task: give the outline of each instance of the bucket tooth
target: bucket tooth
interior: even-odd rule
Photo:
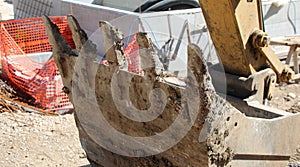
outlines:
[[[145,75],[154,77],[155,78],[157,76],[162,75],[163,71],[163,66],[159,59],[157,52],[152,41],[147,35],[147,33],[141,32],[140,32],[136,34],[136,38],[139,48],[139,53],[141,60],[141,66],[145,73]]]
[[[125,55],[122,49],[124,43],[123,41],[124,37],[123,33],[109,23],[105,21],[100,21],[99,24],[100,30],[102,34],[102,39],[104,48],[106,55],[106,59],[109,65],[112,66],[119,66],[121,69],[128,70],[128,63]]]
[[[72,85],[72,81],[73,71],[76,60],[76,58],[78,55],[70,46],[62,36],[60,32],[58,27],[46,16],[42,16],[46,30],[50,43],[53,47],[53,55],[54,59],[62,77],[63,83],[64,85],[63,90],[68,96],[71,102],[72,102],[72,90],[71,92]]]
[[[68,55],[77,56],[77,54],[73,51],[71,47],[62,36],[60,32],[58,27],[53,23],[52,22],[49,17],[45,16],[42,16],[43,22],[44,20],[44,26],[45,24],[47,34],[51,45],[53,45],[53,50],[64,53]]]
[[[70,29],[72,33],[72,37],[74,41],[76,48],[77,52],[80,52],[83,46],[88,40],[87,34],[85,32],[80,26],[78,22],[74,17],[75,16],[69,15],[68,14],[67,18]]]

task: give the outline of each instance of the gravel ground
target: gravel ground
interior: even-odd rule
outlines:
[[[6,112],[0,114],[0,163],[2,167],[23,166],[36,166],[40,167],[47,166],[88,167],[89,163],[86,157],[85,153],[80,144],[78,134],[73,115],[53,116],[49,116],[27,113],[10,113]]]

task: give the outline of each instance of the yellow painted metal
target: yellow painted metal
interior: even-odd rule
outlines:
[[[278,59],[273,50],[269,47],[263,47],[259,48],[259,51],[266,57],[272,68],[276,73],[279,81],[282,82],[286,82],[293,78],[294,78],[295,72],[287,65],[283,65],[279,59]]]
[[[267,65],[266,57],[261,54],[258,50],[253,48],[251,44],[251,36],[254,31],[263,29],[261,15],[260,4],[260,0],[199,0],[200,5],[203,11],[204,16],[213,41],[219,56],[219,58],[224,67],[225,71],[229,73],[234,74],[241,76],[248,76],[262,69],[264,69]]]

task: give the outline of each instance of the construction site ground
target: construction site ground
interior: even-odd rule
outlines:
[[[0,151],[0,166],[6,167],[17,166],[63,166],[74,167],[78,166],[82,167],[89,166],[89,163],[79,141],[78,131],[76,127],[73,114],[57,115],[40,114],[24,112],[20,106],[28,105],[15,96],[14,91],[4,82],[0,82]],[[292,84],[287,84],[277,85],[276,91],[274,92],[273,99],[270,103],[271,106],[291,112],[295,113],[300,112],[300,84],[296,82]],[[8,1],[4,0],[0,0],[0,19],[9,18],[13,17],[12,4]]]
[[[27,167],[36,166],[38,167],[49,166],[88,167],[89,165],[86,155],[80,144],[78,131],[75,124],[74,115],[72,114],[58,115],[53,113],[49,113],[43,110],[27,104],[25,99],[16,95],[14,90],[0,79],[0,159],[0,166],[7,167],[18,166]],[[29,111],[35,111],[33,112],[27,112]]]
[[[37,114],[27,113],[11,113],[5,112],[0,114],[0,162],[1,166],[5,167],[20,166],[24,167],[35,166],[39,167],[46,166],[59,166],[78,167],[89,166],[84,150],[81,147],[79,140],[78,133],[74,120],[73,115],[70,114],[61,116],[45,116]]]

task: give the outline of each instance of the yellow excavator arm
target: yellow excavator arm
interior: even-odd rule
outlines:
[[[263,30],[261,4],[260,0],[199,0],[209,31],[220,60],[224,67],[225,71],[231,74],[247,77],[252,74],[264,69],[268,66],[267,62],[271,65],[272,69],[276,72],[278,81],[282,81],[284,82],[292,78],[294,73],[290,68],[282,64],[269,46],[270,41],[268,35]]]

